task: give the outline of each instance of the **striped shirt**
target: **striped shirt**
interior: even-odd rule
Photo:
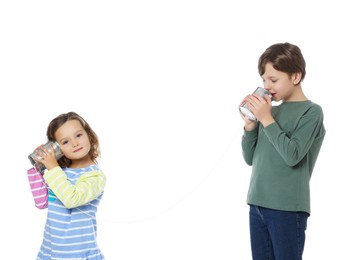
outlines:
[[[47,220],[45,226],[43,241],[37,256],[37,260],[57,260],[61,259],[70,260],[103,260],[104,256],[98,247],[96,239],[97,231],[96,215],[98,206],[103,194],[106,180],[104,175],[97,165],[93,165],[88,167],[79,169],[69,168],[62,169],[59,167],[54,168],[46,172],[43,177],[49,187],[48,208]]]

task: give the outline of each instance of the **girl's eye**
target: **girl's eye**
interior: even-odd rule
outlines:
[[[82,135],[82,133],[78,134],[77,133],[77,137],[81,137]]]
[[[68,143],[68,141],[63,141],[62,144],[64,145]]]

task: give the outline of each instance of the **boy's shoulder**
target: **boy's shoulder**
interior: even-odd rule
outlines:
[[[307,105],[308,113],[323,114],[323,111],[322,107],[318,104],[310,100],[308,100]]]
[[[298,115],[300,115],[300,118],[306,118],[314,123],[315,122],[318,124],[322,124],[324,119],[324,113],[322,107],[318,104],[310,100],[308,100],[304,106],[304,103],[301,109],[297,109],[300,111]]]
[[[295,120],[295,118],[300,118],[304,116],[307,117],[317,118],[317,119],[322,121],[323,119],[323,111],[322,107],[318,104],[310,100],[305,100],[307,101],[293,102],[286,102],[273,107],[273,115],[279,120],[288,120],[288,118],[293,118],[291,119]]]
[[[290,110],[295,109],[314,110],[317,111],[322,111],[322,107],[318,104],[314,102],[311,100],[305,100],[307,101],[291,102],[286,102],[282,103],[277,106],[275,106],[273,107],[279,109],[283,108],[290,109]]]

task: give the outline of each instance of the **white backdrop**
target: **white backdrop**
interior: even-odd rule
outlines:
[[[34,207],[25,171],[31,166],[26,156],[38,145],[46,141],[46,128],[50,120],[59,114],[75,110],[88,121],[100,137],[102,154],[100,164],[107,176],[107,186],[98,214],[98,243],[108,260],[153,259],[157,260],[234,259],[251,260],[248,230],[248,207],[245,202],[251,168],[245,165],[241,155],[240,145],[243,123],[237,111],[238,104],[244,96],[263,84],[257,73],[257,59],[268,46],[274,43],[287,41],[296,44],[301,48],[307,63],[307,75],[303,84],[304,94],[324,108],[327,135],[311,181],[312,193],[312,215],[309,219],[304,259],[351,259],[353,255],[349,238],[353,231],[351,223],[352,171],[350,166],[352,141],[347,124],[350,120],[351,106],[353,43],[350,35],[352,20],[347,1],[321,1],[311,5],[306,1],[199,1],[195,0],[163,1],[14,1],[0,2],[0,72],[1,100],[0,104],[2,148],[0,154],[2,165],[2,182],[0,193],[2,200],[1,221],[3,242],[0,259],[34,259],[40,246],[47,210],[39,210]]]

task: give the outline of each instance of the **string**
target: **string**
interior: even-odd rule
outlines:
[[[125,221],[113,219],[109,219],[99,216],[94,216],[84,211],[77,207],[76,210],[77,210],[93,219],[95,219],[101,221],[119,224],[130,224],[142,222],[153,219],[166,213],[173,209],[194,193],[209,177],[214,171],[225,156],[229,150],[234,141],[237,136],[238,135],[234,135],[230,142],[227,146],[226,148],[217,161],[211,169],[197,185],[189,192],[176,202],[170,206],[163,210],[155,214],[139,219],[135,220]],[[45,182],[43,178],[40,179],[47,188],[49,191],[49,188]]]
[[[190,192],[185,195],[179,200],[170,206],[163,210],[155,214],[140,219],[128,221],[128,220],[124,221],[111,219],[107,219],[102,217],[97,217],[98,220],[108,222],[120,224],[130,224],[137,223],[153,219],[166,213],[173,209],[194,193],[209,177],[214,171],[225,156],[229,150],[234,141],[237,136],[238,135],[234,135],[229,144],[228,144],[226,148],[217,161],[208,173],[204,177]]]

